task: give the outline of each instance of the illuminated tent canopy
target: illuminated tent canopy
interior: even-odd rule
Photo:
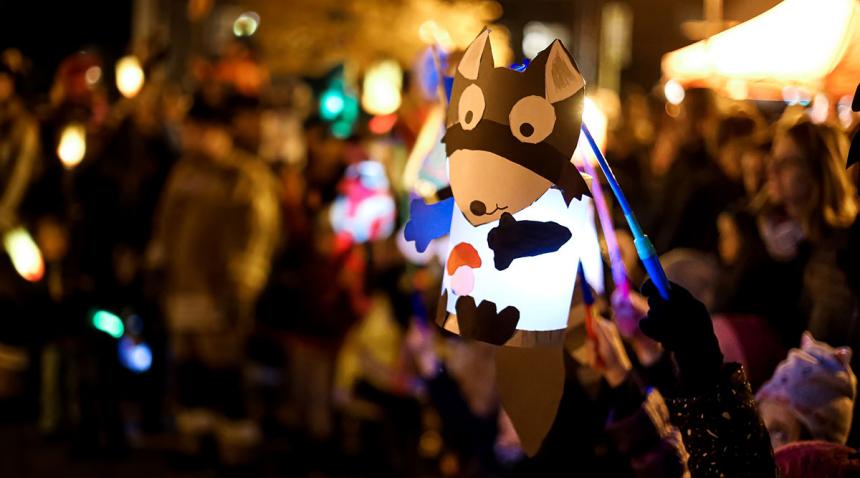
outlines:
[[[673,79],[686,86],[706,86],[727,91],[732,96],[771,99],[781,98],[783,87],[796,87],[813,92],[822,91],[835,98],[852,94],[860,77],[860,0],[786,0],[771,9],[748,21],[726,30],[709,38],[664,55],[662,62],[663,75],[668,79]]]

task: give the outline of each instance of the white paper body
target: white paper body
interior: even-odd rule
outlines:
[[[594,224],[590,198],[584,196],[581,200],[574,199],[568,208],[559,190],[552,188],[530,206],[512,215],[518,221],[556,222],[570,230],[572,237],[558,251],[531,257],[516,258],[507,269],[500,271],[494,267],[494,252],[488,247],[487,234],[498,225],[497,221],[475,227],[468,222],[458,208],[454,206],[448,250],[448,256],[459,243],[467,243],[473,246],[481,259],[481,266],[472,270],[475,282],[469,295],[479,304],[486,299],[496,304],[496,310],[500,311],[509,305],[519,310],[518,329],[528,331],[548,331],[566,328],[579,262],[582,256],[588,280],[599,280],[601,285],[603,274],[598,241]],[[456,315],[456,303],[458,298],[452,287],[452,276],[445,269],[442,286],[447,293],[447,312]]]

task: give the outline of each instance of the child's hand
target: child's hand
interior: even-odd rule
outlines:
[[[698,390],[714,381],[721,368],[723,357],[716,337],[714,333],[711,318],[704,304],[691,295],[687,290],[672,282],[668,300],[663,300],[654,284],[649,280],[642,286],[642,293],[648,298],[649,310],[646,317],[639,322],[640,328],[645,335],[661,343],[664,348],[673,353],[681,376],[681,382],[686,388]]]

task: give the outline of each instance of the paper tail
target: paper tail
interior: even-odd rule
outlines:
[[[510,347],[505,346],[496,348],[496,381],[502,406],[510,418],[519,437],[523,449],[528,456],[532,457],[538,453],[545,438],[549,433],[555,420],[564,390],[565,373],[564,366],[564,352],[562,347]]]

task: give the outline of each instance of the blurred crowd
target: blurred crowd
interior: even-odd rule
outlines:
[[[567,343],[565,395],[553,428],[536,458],[526,458],[495,391],[492,346],[466,342],[429,326],[439,295],[442,264],[434,252],[418,256],[399,238],[415,188],[407,164],[424,124],[440,110],[437,99],[420,96],[418,78],[407,75],[402,106],[395,117],[361,115],[345,135],[318,113],[319,80],[272,79],[251,45],[238,40],[219,57],[196,59],[180,81],[167,76],[163,53],[138,52],[147,80],[133,97],[120,96],[107,79],[111,68],[94,52],[78,52],[60,63],[49,91],[32,91],[26,78],[34,64],[15,50],[3,51],[0,63],[0,231],[8,252],[0,257],[0,414],[4,422],[33,425],[48,439],[61,439],[75,456],[122,456],[147,447],[166,451],[176,469],[216,466],[229,472],[337,476],[546,476],[598,470],[612,476],[775,476],[772,448],[783,476],[810,476],[809,463],[860,473],[860,420],[854,420],[860,325],[860,233],[857,167],[845,170],[850,133],[859,126],[855,114],[812,118],[806,106],[730,101],[704,89],[689,89],[681,104],[670,104],[657,92],[625,91],[620,99],[599,102],[608,117],[606,155],[676,287],[668,304],[656,305],[654,288],[597,298],[595,334],[587,334],[582,293],[575,293]],[[636,290],[646,280],[619,209],[617,233],[630,280]],[[42,261],[29,275],[16,268],[12,237],[22,232],[33,240]],[[361,202],[384,198],[354,227],[344,227],[334,210],[352,217]],[[285,457],[276,472],[262,465],[274,453]]]

